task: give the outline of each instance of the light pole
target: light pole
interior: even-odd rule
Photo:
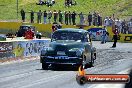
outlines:
[[[18,19],[18,0],[17,1],[17,21]]]

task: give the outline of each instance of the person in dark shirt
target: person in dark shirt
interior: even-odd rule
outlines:
[[[65,24],[68,25],[68,12],[66,10],[65,15]]]
[[[59,13],[59,21],[62,25],[62,18],[63,16],[61,11],[60,9],[58,15]]]
[[[35,12],[31,11],[31,23],[34,23],[34,13]]]
[[[52,13],[49,9],[47,16],[48,16],[49,23],[51,23]]]
[[[72,16],[72,21],[73,25],[76,25],[75,20],[76,22],[76,15],[75,11],[73,11]]]
[[[69,19],[69,23],[71,26],[71,20],[72,16],[71,18],[71,13],[70,10],[68,14]]]
[[[22,8],[20,12],[21,13],[22,21],[25,22],[25,12]]]
[[[46,19],[47,21],[47,14],[46,9],[43,14],[44,20],[44,24],[48,23],[47,22]]]
[[[53,13],[54,15],[54,22],[57,22],[58,14],[58,13],[55,9]]]
[[[92,20],[92,15],[89,11],[88,17],[88,21],[90,27],[91,26]]]
[[[38,20],[37,18],[37,23],[41,23],[41,18],[42,14],[40,9],[38,13],[37,12]]]
[[[118,33],[116,28],[113,36],[113,39],[111,40],[114,40],[113,47],[112,45],[113,48],[117,46],[116,45],[118,38]]]
[[[56,22],[54,22],[52,26],[52,32],[56,31],[58,28],[57,27],[58,23]]]
[[[26,32],[25,30],[25,39],[33,39],[34,37],[34,33],[30,27]]]
[[[97,21],[98,17],[96,16],[98,16],[96,12],[94,12],[93,15],[93,25],[96,26],[97,26],[97,23],[98,19]]]
[[[97,22],[98,26],[101,26],[101,17],[99,13],[97,16],[99,18],[97,19],[98,21],[97,20],[98,24]]]

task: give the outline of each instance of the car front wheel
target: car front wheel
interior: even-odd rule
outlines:
[[[48,64],[44,63],[42,63],[42,68],[43,70],[47,70],[48,68]]]

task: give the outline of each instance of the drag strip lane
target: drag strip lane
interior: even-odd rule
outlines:
[[[41,64],[38,59],[33,61],[27,61],[19,63],[9,64],[4,65],[0,66],[0,88],[88,88],[94,84],[87,84],[83,86],[78,85],[76,81],[76,76],[77,72],[75,71],[64,71],[66,70],[59,71],[45,70],[41,70]],[[86,69],[86,73],[91,74],[116,74],[121,71],[123,71],[132,67],[132,58],[131,47],[130,48],[128,46],[131,46],[131,44],[126,44],[129,45],[124,47],[121,46],[125,44],[121,44],[122,45],[118,47],[114,49],[109,48],[109,45],[110,47],[111,43],[109,43],[102,48],[100,48],[98,41],[96,44],[97,49],[97,59],[95,62],[95,67],[90,68]],[[126,51],[126,47],[127,47],[129,48]]]

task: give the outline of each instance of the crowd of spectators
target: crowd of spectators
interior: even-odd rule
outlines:
[[[38,3],[35,4],[40,5],[47,5],[48,7],[52,6],[56,3],[55,0],[39,0]],[[73,5],[77,5],[77,4],[76,0],[65,0],[64,5],[66,6],[64,7],[69,7]]]
[[[40,5],[47,5],[49,7],[55,4],[55,0],[39,0],[39,2],[35,4]]]
[[[113,29],[117,29],[118,33],[127,34],[132,34],[132,19],[131,19],[128,21],[127,22],[124,18],[124,20],[120,20],[119,18],[115,19],[114,17],[113,19],[110,17],[106,17],[104,20],[104,25],[107,26],[113,26]]]
[[[96,12],[91,13],[90,11],[88,14],[81,13],[83,12],[78,13],[74,11],[73,12],[69,11],[64,11],[58,10],[60,11],[55,10],[51,11],[52,10],[45,11],[47,10],[43,11],[39,10],[38,12],[33,12],[35,11],[27,12],[30,13],[30,18],[31,18],[30,22],[32,23],[36,22],[34,20],[36,14],[37,16],[37,23],[41,23],[48,24],[57,23],[69,25],[85,25],[92,26],[90,25],[99,26],[107,26],[105,27],[109,26],[113,27],[114,24],[114,28],[117,28],[119,33],[128,34],[132,34],[132,19],[128,22],[124,20],[119,20],[121,19],[117,18],[115,20],[114,13],[113,16],[108,16],[110,17],[106,16],[103,20],[102,16],[98,13]],[[26,13],[22,8],[21,13],[22,21],[25,22],[25,19]],[[79,18],[79,23],[77,23],[77,22]],[[42,19],[43,21],[43,22],[41,21]]]
[[[69,7],[73,5],[77,5],[77,4],[76,0],[65,0],[65,8],[66,6]]]
[[[39,10],[38,12],[31,11],[29,12],[25,12],[22,8],[21,13],[22,21],[25,22],[25,15],[28,13],[30,13],[31,23],[34,23],[34,18],[36,13],[37,17],[37,23],[45,23],[43,24],[51,23],[51,22],[53,17],[53,21],[52,23],[55,22],[60,22],[61,24],[72,25],[76,25],[76,24],[78,17],[80,21],[79,22],[80,25],[84,25],[84,24],[88,23],[89,26],[93,25],[97,26],[101,26],[102,24],[102,17],[98,14],[94,12],[92,15],[90,12],[87,14],[81,13],[83,12],[78,13],[74,11],[73,12],[69,11],[63,11],[59,10],[58,12],[57,10],[51,11],[52,10],[45,11],[47,10],[43,11]],[[41,21],[43,18],[43,22]]]

